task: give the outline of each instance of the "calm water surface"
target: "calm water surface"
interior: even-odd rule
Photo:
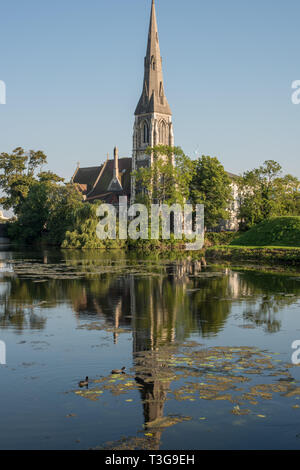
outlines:
[[[0,449],[87,449],[91,448],[170,449],[300,449],[300,366],[291,366],[292,343],[300,338],[300,277],[296,271],[277,272],[257,268],[205,266],[191,260],[173,261],[133,258],[120,253],[32,252],[0,252],[0,340],[7,344],[7,365],[0,365]],[[77,383],[88,375],[90,379],[89,387],[80,389]],[[126,374],[111,375],[111,370],[126,367]]]

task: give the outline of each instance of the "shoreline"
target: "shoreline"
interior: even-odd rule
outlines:
[[[63,248],[58,246],[41,243],[32,245],[21,245],[15,242],[8,245],[0,245],[1,249],[17,250],[30,247],[33,249],[55,249],[72,252],[80,251],[81,252],[89,252],[93,251],[100,252],[109,252],[120,251],[129,253],[142,254],[147,256],[156,255],[160,256],[173,257],[177,255],[180,258],[185,255],[194,259],[205,259],[210,262],[219,261],[235,262],[239,261],[246,262],[256,262],[272,264],[275,263],[290,265],[300,265],[300,247],[261,246],[246,246],[220,245],[205,247],[201,250],[197,251],[187,251],[183,244],[170,246],[164,242],[154,247],[145,243],[135,246],[127,246],[99,248]]]
[[[208,260],[219,260],[221,259],[231,261],[245,261],[276,262],[283,263],[285,264],[300,265],[300,247],[281,247],[263,246],[259,247],[249,246],[230,246],[227,245],[223,246],[218,246],[210,247],[205,249],[205,255]]]

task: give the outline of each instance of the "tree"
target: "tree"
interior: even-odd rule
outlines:
[[[66,232],[73,229],[76,221],[76,210],[83,205],[82,198],[74,186],[70,184],[65,185],[61,185],[53,181],[53,175],[49,179],[44,177],[39,181],[34,182],[31,186],[26,198],[19,207],[19,211],[18,218],[11,228],[11,235],[19,241],[32,243],[39,240],[44,236],[48,243],[60,246],[64,240]]]
[[[72,229],[66,231],[64,239],[62,244],[62,248],[71,249],[120,249],[124,248],[126,243],[125,240],[113,239],[107,239],[103,240],[97,237],[97,226],[99,222],[99,218],[97,214],[98,207],[102,204],[101,201],[97,201],[93,204],[87,203],[83,203],[77,207],[74,212],[74,223]],[[118,232],[118,226],[117,228],[117,234]]]
[[[49,184],[47,183],[34,182],[31,185],[26,198],[19,204],[18,211],[18,217],[16,221],[9,229],[11,237],[20,242],[32,242],[41,237],[46,225],[47,220],[49,216]]]
[[[76,215],[77,211],[81,209],[86,205],[82,200],[82,196],[73,184],[67,184],[62,186],[56,184],[53,191],[51,192],[50,197],[49,217],[46,226],[48,237],[48,242],[54,245],[60,246],[64,240],[66,235],[66,232],[74,229],[77,220]]]
[[[282,167],[276,162],[272,160],[267,160],[263,165],[256,169],[246,172],[238,179],[239,193],[239,216],[241,228],[247,229],[260,222],[266,219],[277,216],[296,215],[300,215],[300,195],[299,191],[300,187],[299,180],[291,175],[282,176]]]
[[[3,196],[0,201],[5,209],[13,209],[18,220],[9,226],[10,235],[16,240],[26,242],[33,242],[48,234],[49,242],[60,245],[64,239],[66,231],[72,230],[75,222],[75,210],[82,205],[82,198],[72,184],[62,185],[64,179],[52,172],[41,169],[47,162],[47,156],[41,151],[33,151],[26,152],[19,146],[11,154],[5,153],[0,154],[0,169],[2,173],[0,177],[0,188],[3,192]]]
[[[135,177],[137,188],[141,191],[137,198],[138,201],[147,203],[152,202],[159,204],[168,204],[170,205],[176,203],[183,204],[189,199],[189,185],[193,176],[194,168],[193,163],[180,147],[174,147],[160,145],[153,147],[149,147],[145,153],[152,157],[153,164],[148,168],[142,168],[135,172]]]
[[[46,177],[50,180],[59,181],[64,181],[56,175],[50,172],[46,173],[41,172],[41,167],[47,163],[47,156],[41,151],[30,150],[29,152],[25,152],[23,148],[19,147],[9,153],[0,153],[0,189],[3,193],[3,195],[0,199],[0,203],[3,205],[4,209],[12,209],[17,216],[20,208],[26,198],[32,185],[39,180],[39,174],[41,179]]]
[[[205,225],[206,229],[215,227],[219,224],[220,220],[228,220],[230,216],[229,210],[230,204],[232,201],[232,190],[231,186],[232,182],[217,158],[213,158],[209,156],[203,156],[194,162],[195,168],[195,172],[190,185],[190,198],[193,204],[203,204],[205,209]]]

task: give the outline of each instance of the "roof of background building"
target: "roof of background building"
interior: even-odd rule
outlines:
[[[81,191],[86,197],[86,201],[103,200],[107,201],[115,198],[112,196],[130,195],[131,185],[132,158],[118,158],[119,168],[119,177],[122,189],[118,188],[114,189],[110,187],[114,174],[114,160],[108,160],[102,165],[97,167],[79,168],[75,173],[72,179],[73,183],[79,185]]]
[[[109,160],[103,165],[102,172],[98,180],[89,194],[87,194],[87,200],[100,198],[100,196],[106,193],[110,192],[114,193],[114,191],[109,191],[108,189],[113,178],[114,164],[114,160]],[[119,164],[119,170],[120,180],[122,187],[121,193],[130,195],[131,182],[132,160],[131,158],[122,158],[118,160]],[[120,192],[119,190],[115,192]]]
[[[78,168],[73,177],[73,181],[74,183],[83,184],[89,186],[93,186],[95,183],[98,177],[100,172],[103,165],[100,165],[102,166],[83,168]]]

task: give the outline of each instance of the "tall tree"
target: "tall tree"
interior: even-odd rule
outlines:
[[[238,179],[239,191],[239,216],[241,228],[247,229],[260,222],[268,218],[276,216],[293,215],[300,215],[300,191],[300,184],[299,180],[291,175],[282,176],[282,167],[276,162],[272,160],[268,160],[258,168],[246,172]]]
[[[193,204],[203,204],[205,211],[205,225],[207,229],[216,227],[221,220],[228,220],[230,216],[229,208],[233,198],[232,195],[232,181],[217,158],[204,155],[194,162],[195,168],[195,172],[190,185],[190,198]]]
[[[135,173],[135,177],[139,195],[136,199],[142,202],[154,202],[158,204],[172,204],[176,203],[183,204],[189,199],[189,187],[194,171],[194,167],[193,163],[188,156],[186,156],[180,147],[174,147],[160,145],[153,147],[149,147],[146,151],[147,154],[152,156],[153,165],[149,168],[141,168]]]

